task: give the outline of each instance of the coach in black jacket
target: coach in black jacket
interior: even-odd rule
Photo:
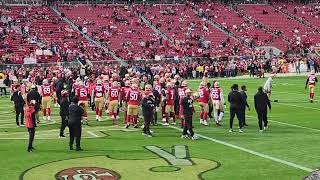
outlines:
[[[17,126],[22,126],[24,125],[24,108],[23,110],[25,103],[25,102],[22,96],[20,89],[17,90],[19,91],[14,92],[12,96],[11,97],[11,101],[15,102],[14,103],[15,110],[16,114],[16,122]],[[21,119],[21,124],[19,125],[19,115]]]
[[[153,116],[155,109],[155,100],[153,95],[151,91],[151,85],[146,85],[145,89],[146,89],[145,93],[146,93],[145,97],[143,98],[141,103],[142,107],[142,113],[144,118],[144,122],[143,135],[145,135],[149,137],[152,137],[152,135],[150,131],[150,124],[153,120]]]
[[[69,106],[70,104],[68,94],[68,89],[67,91],[66,89],[61,91],[60,104],[60,113],[59,113],[61,118],[61,122],[60,133],[59,137],[61,138],[65,138],[64,131],[68,124],[69,116]]]
[[[241,89],[240,93],[244,101],[244,106],[241,107],[241,111],[242,119],[243,127],[245,126],[249,126],[246,123],[245,115],[246,109],[247,107],[250,112],[250,108],[247,102],[247,95],[246,93],[247,89],[245,85],[243,85],[242,87],[241,85]]]
[[[35,104],[35,117],[38,124],[39,122],[39,114],[41,102],[41,96],[37,90],[36,86],[34,85],[31,86],[31,90],[27,95],[27,102],[30,103],[33,99],[36,103]]]
[[[74,139],[76,139],[76,151],[80,151],[82,150],[80,144],[81,138],[81,134],[82,128],[81,123],[82,117],[84,113],[84,110],[78,105],[79,99],[78,97],[73,97],[71,105],[69,107],[69,119],[68,123],[70,135],[70,140],[69,147],[70,145],[70,150],[73,150],[73,147]]]
[[[155,89],[153,88],[152,92],[154,97],[155,103],[155,108],[157,107],[159,108],[161,100],[161,96],[159,92]],[[153,125],[157,125],[157,122],[158,114],[156,109],[154,112],[153,123],[152,121]]]
[[[242,97],[240,92],[238,90],[238,84],[234,84],[231,88],[233,90],[229,93],[228,97],[228,101],[230,104],[230,128],[229,132],[233,132],[233,121],[236,114],[237,116],[237,118],[239,122],[239,132],[242,133],[243,131],[243,115],[241,109],[244,105],[245,107],[245,103]]]
[[[264,130],[266,130],[268,126],[267,115],[267,109],[268,107],[270,111],[271,109],[271,104],[269,99],[266,93],[263,92],[263,87],[259,87],[258,90],[258,91],[254,97],[254,103],[257,114],[258,115],[259,125],[260,132],[262,132],[263,131],[262,126],[262,121],[264,124]]]

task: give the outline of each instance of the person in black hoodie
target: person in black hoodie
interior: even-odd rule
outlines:
[[[152,92],[154,97],[155,103],[155,108],[158,107],[160,107],[161,97],[160,93],[155,89],[153,88]],[[152,121],[153,125],[157,125],[157,122],[158,114],[156,109],[154,112],[153,123]]]
[[[258,121],[259,127],[260,132],[263,132],[263,130],[266,130],[268,126],[267,114],[267,110],[268,106],[270,111],[271,109],[271,104],[269,99],[266,93],[264,91],[263,93],[263,88],[260,86],[258,89],[258,91],[254,97],[254,103],[255,107],[258,117],[259,123]],[[262,129],[262,121],[264,125],[264,129]]]
[[[72,102],[69,107],[69,119],[68,124],[70,136],[70,140],[69,144],[70,150],[73,150],[73,147],[74,139],[76,139],[76,151],[80,151],[82,150],[80,145],[81,143],[81,135],[82,127],[81,123],[82,117],[84,114],[84,110],[78,105],[79,99],[76,95],[74,98],[73,96]]]
[[[242,113],[241,108],[245,106],[245,103],[242,97],[240,92],[238,90],[238,84],[233,84],[231,88],[233,90],[229,93],[228,97],[228,101],[230,104],[230,128],[229,132],[233,132],[233,122],[235,115],[237,116],[239,123],[239,132],[242,133],[243,133],[243,121],[242,123],[243,117]]]
[[[33,99],[35,102],[35,106],[34,104],[35,111],[35,115],[36,121],[37,123],[41,122],[39,120],[39,114],[41,102],[41,96],[37,90],[36,86],[34,85],[31,86],[31,90],[27,95],[27,103],[30,103]]]
[[[61,124],[59,137],[62,138],[64,138],[65,137],[64,132],[65,128],[68,126],[69,112],[69,108],[70,104],[68,96],[68,91],[69,90],[65,89],[61,91],[60,102],[60,108]]]
[[[16,92],[15,91],[11,97],[11,101],[15,102],[14,103],[15,110],[16,114],[16,123],[18,127],[23,126],[24,126],[24,108],[23,110],[25,103],[25,102],[22,96],[20,89],[20,87],[19,87]],[[21,124],[19,124],[19,115],[21,119]]]
[[[194,134],[192,122],[193,112],[194,114],[193,100],[191,96],[192,95],[192,91],[189,89],[186,90],[186,95],[182,100],[183,114],[183,118],[185,121],[183,131],[181,138],[188,138],[188,130],[193,141],[199,138]]]
[[[150,129],[150,124],[153,120],[153,116],[155,109],[155,99],[151,90],[152,88],[152,86],[148,84],[145,87],[145,94],[144,98],[143,98],[141,103],[142,107],[142,113],[144,118],[144,122],[143,135],[150,137],[152,137],[152,135]]]

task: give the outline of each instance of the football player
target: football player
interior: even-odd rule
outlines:
[[[117,112],[119,107],[120,97],[120,88],[117,81],[115,81],[112,83],[112,87],[109,90],[109,91],[107,95],[108,109],[109,115],[111,118],[113,122],[113,125],[117,124],[116,123]]]
[[[47,79],[45,79],[43,80],[43,84],[42,86],[41,84],[40,93],[42,97],[42,104],[43,120],[47,120],[50,121],[51,119],[51,98],[53,94],[52,86],[49,83]]]
[[[88,90],[84,85],[83,81],[79,81],[78,83],[78,87],[75,92],[75,96],[79,97],[79,105],[82,104],[83,104],[84,113],[83,118],[84,121],[87,125],[88,123],[88,115],[87,111],[88,107]]]
[[[316,76],[314,71],[312,70],[310,75],[308,77],[306,82],[305,89],[306,89],[309,84],[309,94],[310,102],[313,103],[314,99],[314,91],[316,84],[318,81],[317,76]]]
[[[210,93],[211,93],[210,95],[212,102],[213,105],[214,119],[216,123],[216,126],[221,126],[221,124],[220,124],[224,114],[224,99],[222,90],[219,86],[219,82],[216,81],[213,88],[211,88]],[[220,111],[219,115],[218,116],[218,111]]]
[[[187,86],[188,86],[187,82],[185,81],[184,80],[181,84],[180,88],[178,89],[179,103],[179,116],[181,121],[180,124],[181,128],[185,127],[184,126],[183,112],[182,101],[182,100],[186,95],[185,93],[188,88]]]
[[[201,82],[200,85],[198,92],[199,98],[198,97],[198,102],[201,108],[200,117],[200,124],[202,124],[206,126],[208,125],[208,120],[209,104],[208,106],[209,100],[209,92],[206,86],[205,82]]]
[[[127,97],[129,92],[130,92],[131,88],[130,86],[131,84],[129,80],[126,80],[125,82],[125,86],[121,88],[121,97],[122,103],[124,114],[124,124],[127,124],[128,118],[127,120],[127,115],[128,103],[127,105],[128,100],[125,98]]]
[[[167,87],[165,91],[165,97],[164,97],[166,101],[165,109],[166,121],[163,125],[169,125],[169,118],[172,118],[172,125],[173,125],[177,124],[175,122],[174,103],[174,91],[173,86],[171,82],[169,82],[168,84],[167,82]]]
[[[90,97],[94,97],[94,99],[92,98],[91,102],[92,101],[94,101],[95,106],[96,118],[97,121],[101,121],[102,119],[102,111],[104,103],[105,91],[103,84],[102,86],[102,81],[99,79],[98,79],[95,86],[92,90],[92,96]],[[94,102],[90,103],[93,104],[93,103]]]
[[[125,127],[127,128],[130,126],[130,122],[133,123],[134,127],[134,128],[138,128],[137,121],[138,114],[140,102],[142,97],[141,98],[141,93],[138,88],[138,85],[136,84],[132,84],[132,88],[129,92],[127,97],[126,98],[128,101],[128,110],[127,115],[128,113],[127,122],[127,123]]]

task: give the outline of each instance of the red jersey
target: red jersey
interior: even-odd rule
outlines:
[[[141,94],[139,90],[130,90],[127,97],[128,103],[128,105],[139,105],[140,103],[141,98]]]
[[[154,89],[155,87],[155,91],[156,89],[161,95],[161,85],[158,81],[155,85]]]
[[[129,96],[128,95],[131,89],[130,87],[122,87],[121,90],[121,96],[123,101],[127,101],[127,98],[125,98]]]
[[[178,90],[179,100],[181,101],[185,96],[186,95],[185,92],[187,88],[188,87],[182,87],[178,88]]]
[[[109,101],[111,101],[118,100],[120,95],[120,88],[113,87],[111,88],[110,88],[108,93],[109,97]]]
[[[165,91],[166,95],[166,104],[169,105],[174,105],[174,89],[170,88],[169,88]]]
[[[25,116],[25,124],[26,128],[34,128],[35,125],[32,119],[32,115],[35,111],[34,107],[30,106],[31,107],[26,107],[24,111],[25,113],[24,112]]]
[[[209,92],[207,88],[205,87],[201,87],[198,92],[199,93],[199,97],[198,102],[207,103],[209,102]]]
[[[108,83],[104,83],[103,85],[106,93],[108,93],[108,92],[111,87],[111,83],[107,82]]]
[[[52,95],[52,86],[50,85],[42,85],[41,88],[41,92],[43,97],[48,97]]]
[[[79,97],[79,101],[88,101],[88,90],[87,88],[83,86],[84,87],[78,87],[76,90],[75,95]]]
[[[99,98],[104,96],[104,92],[105,92],[104,86],[100,85],[97,85],[93,88],[94,94],[93,96],[96,98]]]
[[[308,80],[308,84],[311,85],[315,85],[317,81],[317,79],[316,75],[312,74],[310,76],[309,74]]]
[[[211,88],[211,96],[212,100],[219,100],[220,101],[221,100],[221,96],[220,95],[222,91],[220,88]]]

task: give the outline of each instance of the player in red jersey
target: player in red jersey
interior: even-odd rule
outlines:
[[[107,96],[108,107],[109,115],[111,118],[113,122],[113,126],[114,125],[116,124],[116,120],[117,112],[119,107],[120,97],[120,88],[118,82],[114,81],[112,84],[112,87],[110,88],[108,93]]]
[[[109,77],[107,76],[105,76],[103,84],[106,96],[109,92],[110,87],[111,89],[111,81],[109,81]],[[104,107],[105,106],[106,113],[108,114],[109,113],[108,108],[108,104],[106,100]]]
[[[94,101],[95,105],[96,119],[97,121],[101,121],[103,105],[104,105],[105,90],[103,84],[102,86],[102,82],[99,78],[96,83],[95,88],[94,86],[91,92],[92,96],[90,97],[95,97],[90,101]],[[93,105],[93,102],[92,103]]]
[[[78,83],[78,87],[75,92],[75,97],[76,95],[79,99],[79,106],[81,103],[84,110],[83,120],[88,124],[88,115],[87,111],[88,107],[88,90],[84,85],[83,81],[79,81]]]
[[[42,97],[42,104],[43,120],[47,120],[50,121],[51,119],[51,97],[53,94],[52,86],[49,83],[47,79],[45,79],[43,80],[43,84],[42,86],[41,84],[40,93]]]
[[[306,82],[305,89],[306,89],[309,84],[309,94],[310,102],[313,103],[314,99],[314,91],[316,84],[318,81],[317,76],[316,76],[314,71],[311,71],[311,73],[308,77]]]
[[[126,98],[128,101],[128,119],[127,123],[125,127],[128,128],[130,124],[130,122],[132,122],[134,126],[134,128],[138,128],[137,124],[137,120],[139,108],[140,103],[142,96],[141,98],[141,93],[138,88],[138,85],[136,84],[132,84],[132,88],[129,92],[127,97]]]
[[[222,90],[219,86],[219,83],[217,82],[215,82],[213,88],[211,88],[210,93],[210,97],[212,101],[213,107],[214,117],[215,123],[216,121],[216,126],[221,126],[221,124],[220,124],[224,114],[224,99]],[[220,111],[220,113],[218,116],[218,111]]]
[[[180,122],[181,128],[183,128],[184,124],[183,113],[182,100],[186,95],[185,91],[188,89],[187,85],[188,85],[186,81],[183,81],[181,84],[180,88],[178,88],[179,104],[179,116],[181,120],[181,124]]]
[[[175,125],[175,121],[174,104],[174,91],[173,86],[171,82],[169,82],[168,84],[167,82],[167,87],[165,91],[165,97],[164,97],[166,101],[165,109],[166,121],[163,125],[169,125],[169,117],[173,118],[172,119],[172,125]]]
[[[127,118],[128,100],[125,98],[128,97],[128,93],[130,92],[131,88],[130,86],[131,84],[129,80],[128,80],[126,81],[125,82],[125,86],[121,88],[121,95],[122,105],[124,113],[124,124],[127,124],[128,119]]]
[[[200,124],[202,124],[206,126],[208,125],[208,120],[209,104],[208,106],[209,100],[209,92],[206,86],[205,82],[201,82],[200,85],[198,92],[199,98],[198,97],[198,102],[201,108],[200,117]]]

